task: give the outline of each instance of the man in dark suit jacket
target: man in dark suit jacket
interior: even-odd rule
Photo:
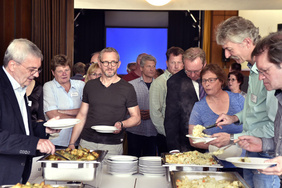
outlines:
[[[169,78],[167,82],[167,90],[166,105],[165,118],[164,123],[167,141],[167,146],[169,151],[174,150],[178,150],[182,152],[196,150],[190,145],[189,140],[186,136],[188,133],[188,129],[190,114],[195,103],[195,102],[199,101],[199,85],[197,81],[200,79],[200,73],[202,69],[206,64],[205,53],[202,49],[198,48],[190,48],[185,51],[183,55],[184,69]]]
[[[36,149],[43,153],[54,153],[55,149],[54,145],[47,139],[46,133],[52,133],[57,131],[45,128],[42,123],[31,122],[31,118],[25,94],[26,88],[34,78],[39,76],[42,58],[42,53],[35,44],[25,39],[15,39],[10,44],[5,53],[3,67],[0,67],[0,185],[22,183],[26,183],[29,177],[31,169],[32,158],[36,153]]]

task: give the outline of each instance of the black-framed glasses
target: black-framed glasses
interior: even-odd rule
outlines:
[[[101,61],[102,64],[104,64],[102,65],[106,67],[110,65],[108,64],[111,64],[111,66],[115,67],[115,65],[116,67],[119,61]]]
[[[22,66],[30,72],[30,75],[32,75],[38,72],[39,75],[42,71],[42,67],[38,68],[39,69],[28,67],[26,67],[20,63],[17,63]]]
[[[208,82],[209,83],[213,83],[219,78],[210,78],[206,79],[202,79],[201,82],[204,83]]]

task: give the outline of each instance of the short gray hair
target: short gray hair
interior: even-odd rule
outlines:
[[[145,66],[146,61],[154,61],[156,66],[157,61],[156,60],[156,58],[151,55],[145,55],[143,56],[142,57],[140,62],[140,66],[143,67]]]
[[[100,52],[99,57],[99,61],[102,62],[101,59],[103,54],[107,52],[115,52],[116,53],[118,57],[118,62],[120,59],[120,57],[116,49],[115,49],[111,47],[107,47],[105,48]]]
[[[222,45],[223,45],[230,41],[230,42],[237,43],[242,43],[245,38],[250,38],[253,42],[254,46],[259,41],[260,37],[259,32],[259,28],[255,27],[255,26],[251,21],[241,17],[237,16],[233,16],[218,25],[216,33],[216,38],[217,44]]]
[[[21,63],[30,55],[41,59],[41,61],[43,60],[43,56],[41,51],[35,44],[30,41],[29,40],[20,38],[21,39],[14,39],[9,45],[4,55],[3,63],[4,67],[7,67],[9,61],[13,60],[17,62],[17,63]]]

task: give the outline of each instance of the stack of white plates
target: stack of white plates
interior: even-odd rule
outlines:
[[[161,161],[161,157],[157,156],[148,156],[144,157],[140,157],[139,160],[139,173],[144,174],[142,175],[155,176],[161,176],[165,175],[166,169],[165,171],[165,167],[162,166]]]
[[[134,156],[122,155],[112,155],[114,156],[110,156],[107,160],[107,172],[113,175],[121,176],[125,176],[132,175],[132,174],[137,173],[137,168],[138,158]]]

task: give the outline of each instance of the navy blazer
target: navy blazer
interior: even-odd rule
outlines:
[[[30,175],[32,160],[32,156],[36,155],[36,150],[37,144],[40,138],[46,138],[45,128],[42,123],[31,122],[31,118],[29,109],[26,100],[26,104],[28,111],[28,119],[30,134],[28,137],[26,134],[22,116],[20,110],[14,91],[10,82],[2,67],[0,67],[0,185],[14,184],[18,183],[22,180],[24,184],[27,181]]]
[[[190,114],[193,108],[194,104],[198,101],[198,97],[191,79],[187,76],[184,69],[183,69],[169,78],[167,82],[167,90],[166,105],[164,125],[166,134],[167,144],[168,150],[179,150],[182,152],[197,150],[204,152],[203,150],[194,148],[190,145],[189,138],[185,136],[188,134],[188,130]]]

